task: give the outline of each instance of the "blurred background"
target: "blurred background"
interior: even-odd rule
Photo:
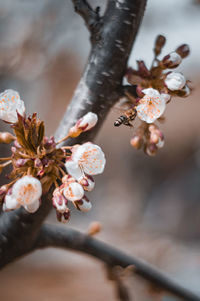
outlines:
[[[96,188],[89,196],[94,208],[86,214],[73,210],[69,225],[86,233],[91,221],[99,221],[102,225],[102,231],[97,237],[112,244],[129,253],[144,259],[165,271],[191,289],[200,293],[200,188],[200,120],[199,116],[200,106],[199,98],[200,69],[199,54],[200,44],[199,35],[200,1],[190,0],[163,1],[155,0],[148,0],[145,16],[128,64],[134,67],[136,59],[143,59],[150,65],[153,56],[152,49],[156,34],[164,34],[168,39],[163,55],[167,54],[184,42],[191,46],[191,54],[182,64],[179,69],[196,86],[191,96],[185,99],[175,99],[166,107],[166,123],[161,126],[165,136],[165,146],[155,158],[148,157],[141,151],[134,150],[129,142],[134,130],[124,127],[114,128],[113,123],[120,113],[113,108],[96,140],[106,153],[107,165],[103,175],[95,177]],[[53,134],[80,78],[90,50],[89,35],[81,18],[75,14],[70,0],[35,0],[0,0],[0,91],[10,88],[17,90],[24,101],[28,114],[37,111],[41,119],[45,121],[47,135]],[[1,300],[59,301],[66,300],[82,301],[87,300],[116,300],[114,285],[107,279],[104,266],[95,260],[84,255],[53,249],[36,252],[3,269],[0,273],[0,290]],[[133,277],[124,277],[124,281],[129,289],[133,300],[176,300],[154,292],[145,282]],[[91,5],[101,5],[104,11],[106,1],[90,0]],[[8,151],[7,147],[0,145],[0,152],[3,157]],[[51,223],[56,223],[55,211],[48,218]],[[0,122],[1,131],[6,130],[6,126]],[[2,176],[1,184],[5,182]]]

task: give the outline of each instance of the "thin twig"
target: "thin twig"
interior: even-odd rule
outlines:
[[[151,265],[135,257],[127,255],[127,254],[107,244],[73,229],[65,228],[60,226],[50,225],[46,224],[42,226],[36,248],[52,247],[67,248],[73,250],[82,252],[90,255],[102,261],[111,267],[118,266],[125,268],[131,265],[135,266],[134,267],[133,272],[137,275],[143,278],[162,289],[169,292],[182,299],[190,301],[200,301],[200,296],[190,291],[190,290],[179,284],[174,280]]]
[[[94,11],[92,8],[89,3],[85,0],[72,0],[72,3],[73,1],[75,11],[83,18],[87,27],[91,34],[91,41],[99,41],[100,39],[100,30],[102,23],[102,19],[99,14],[100,9],[98,6]]]

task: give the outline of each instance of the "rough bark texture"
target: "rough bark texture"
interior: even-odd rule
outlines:
[[[146,2],[146,0],[123,0],[118,1],[110,0],[105,15],[101,18],[98,29],[98,37],[95,43],[94,31],[90,31],[93,36],[93,42],[90,56],[84,73],[76,90],[73,98],[56,133],[56,139],[64,137],[70,126],[74,124],[76,120],[87,112],[92,111],[97,113],[99,117],[98,126],[92,131],[80,136],[75,142],[80,143],[84,141],[93,139],[104,121],[108,112],[117,99],[120,90],[122,78],[126,68],[127,61],[143,15]],[[48,214],[51,208],[51,197],[43,196],[42,205],[38,211],[34,214],[30,214],[23,209],[19,209],[11,212],[1,214],[0,223],[0,267],[4,266],[23,255],[26,254],[34,249],[35,242],[42,223]],[[72,1],[77,5],[85,2],[87,7],[87,1]],[[90,18],[89,19],[84,21],[90,22]]]
[[[115,104],[119,97],[121,90],[122,79],[124,75],[127,65],[127,61],[141,21],[144,11],[146,0],[132,0],[116,1],[110,0],[105,14],[102,18],[102,25],[99,29],[99,39],[92,47],[90,55],[83,75],[72,100],[56,133],[56,139],[58,140],[62,138],[64,133],[67,133],[68,129],[73,125],[75,121],[89,111],[97,113],[99,120],[97,126],[91,131],[87,132],[80,137],[82,141],[92,140],[102,125],[111,107]],[[78,138],[75,143],[80,142],[80,138]],[[74,143],[74,138],[72,141],[68,141],[68,143]]]

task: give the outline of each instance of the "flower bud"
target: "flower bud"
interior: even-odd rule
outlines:
[[[138,135],[137,135],[133,136],[134,137],[130,140],[130,144],[136,149],[140,149],[142,147],[143,141],[142,137]]]
[[[12,142],[16,139],[11,133],[7,132],[0,132],[0,143],[4,143],[8,144]]]
[[[157,150],[158,150],[156,145],[152,143],[150,144],[148,144],[145,149],[145,153],[150,156],[155,156],[157,152]]]
[[[88,234],[89,235],[91,236],[96,234],[100,232],[102,227],[100,223],[96,221],[93,222],[89,225]]]
[[[92,206],[91,202],[90,202],[86,196],[83,196],[85,197],[80,200],[75,202],[75,205],[77,209],[83,212],[87,212],[91,210]]]
[[[157,57],[161,52],[161,51],[165,44],[166,40],[166,38],[162,35],[158,35],[155,41],[155,45],[154,52]]]
[[[88,191],[92,191],[95,185],[94,179],[90,176],[84,176],[80,178],[78,182],[82,185],[84,190]]]
[[[18,168],[24,166],[28,161],[28,159],[17,159],[15,162],[15,166]]]
[[[180,45],[176,50],[177,53],[183,58],[187,57],[190,53],[190,50],[188,45],[186,44],[182,44],[184,45]]]
[[[78,183],[77,182],[73,182],[71,183],[66,183],[66,185],[64,189],[63,190],[63,194],[66,199],[70,201],[76,201],[82,199],[84,195],[84,191],[82,186]]]
[[[189,87],[186,85],[182,88],[184,89],[179,90],[177,93],[178,96],[181,97],[188,97],[189,96],[191,92]]]
[[[138,72],[141,77],[145,78],[150,76],[151,74],[149,70],[147,68],[144,62],[145,61],[140,60],[142,61],[137,61],[138,68]]]
[[[88,113],[78,120],[74,126],[69,130],[69,136],[74,138],[78,136],[83,132],[85,132],[89,130],[95,126],[98,120],[98,115],[92,112],[88,112]]]
[[[180,55],[178,53],[174,52],[173,52],[169,54],[164,57],[162,61],[162,65],[166,68],[175,68],[180,64],[182,60]]]
[[[66,211],[67,207],[67,201],[62,194],[59,188],[59,187],[54,190],[53,195],[52,202],[53,206],[58,212],[63,213]]]
[[[186,81],[184,76],[180,73],[174,72],[169,73],[166,77],[165,82],[165,83],[168,89],[172,91],[181,90],[185,85]]]

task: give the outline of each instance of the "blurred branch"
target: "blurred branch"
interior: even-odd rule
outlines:
[[[139,28],[144,12],[146,0],[124,0],[123,3],[118,1],[110,0],[103,18],[102,33],[102,43],[93,44],[86,69],[75,92],[73,99],[68,107],[55,136],[58,141],[65,136],[69,129],[76,121],[79,118],[89,111],[97,113],[100,120],[94,130],[87,132],[76,139],[68,140],[68,144],[82,143],[84,141],[92,141],[101,127],[110,109],[118,99],[123,76],[127,66],[127,62],[131,49]],[[36,213],[32,214],[28,213],[22,208],[14,211],[1,214],[0,223],[0,267],[2,267],[23,255],[33,250],[41,225],[51,209],[51,195],[42,197],[42,205]],[[89,7],[85,1],[73,1],[76,2],[85,3],[85,7]]]
[[[72,3],[73,1],[75,11],[83,18],[87,27],[91,34],[91,42],[100,40],[100,30],[102,23],[102,19],[99,14],[100,10],[100,7],[97,7],[94,11],[92,8],[86,0],[72,0]]]
[[[133,273],[148,281],[162,289],[171,293],[180,298],[185,300],[196,301],[200,301],[200,296],[199,296],[182,286],[154,267],[147,263],[134,257],[130,256],[123,252],[107,244],[73,229],[65,228],[60,226],[50,225],[45,224],[41,228],[36,248],[53,247],[66,248],[77,251],[80,251],[90,255],[102,261],[111,268],[115,266],[120,266],[125,268],[131,265],[134,266]],[[127,293],[126,295],[127,299],[128,297]]]

